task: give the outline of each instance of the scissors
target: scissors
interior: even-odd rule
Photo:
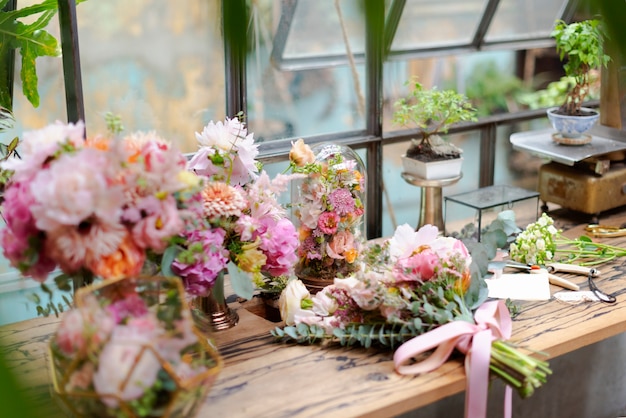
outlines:
[[[511,267],[519,269],[527,270],[530,274],[539,274],[545,272],[548,276],[549,283],[555,285],[568,289],[576,291],[580,290],[580,287],[576,284],[570,281],[558,276],[554,274],[547,268],[543,268],[538,265],[532,265],[511,261],[507,261],[504,267]],[[585,274],[592,275],[589,272],[585,273],[581,273],[579,270],[575,272],[581,274]],[[563,270],[559,270],[553,269],[553,271],[565,271]],[[581,267],[580,265],[575,267]],[[588,268],[582,267],[586,269]]]

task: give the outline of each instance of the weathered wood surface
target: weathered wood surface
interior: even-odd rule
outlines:
[[[215,334],[216,341],[225,360],[225,366],[199,413],[200,417],[218,416],[227,417],[372,417],[393,416],[423,406],[464,390],[465,377],[461,361],[457,357],[432,373],[416,377],[402,377],[393,372],[392,352],[357,348],[308,346],[274,343],[269,331],[277,325],[254,314],[243,306],[234,303],[240,315],[240,324],[233,329]],[[617,303],[612,305],[597,302],[572,305],[553,300],[521,303],[521,312],[514,320],[513,339],[536,350],[543,351],[553,358],[626,331],[626,299],[624,287],[625,258],[601,267],[602,276],[596,283],[604,292],[617,294]],[[0,327],[1,350],[9,360],[9,367],[22,378],[34,403],[46,407],[50,418],[63,415],[50,398],[45,354],[47,340],[58,324],[58,318],[42,318]],[[581,285],[581,290],[588,290],[585,276],[565,275],[568,279]],[[604,222],[619,225],[626,221],[626,216],[616,215]],[[626,246],[626,237],[603,240],[616,245]],[[574,227],[566,234],[573,237],[583,233],[583,225]],[[563,289],[552,286],[553,293]]]

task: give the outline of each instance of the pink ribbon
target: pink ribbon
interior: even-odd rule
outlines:
[[[474,315],[475,324],[460,320],[451,322],[410,340],[406,342],[397,349],[394,355],[395,368],[398,373],[405,375],[411,375],[429,372],[436,369],[446,362],[455,347],[465,355],[466,387],[465,418],[476,418],[487,417],[487,400],[489,380],[489,370],[492,341],[499,339],[509,339],[512,331],[512,322],[504,301],[487,301],[477,309]],[[504,413],[505,418],[511,418],[511,400],[512,396],[511,387],[507,385],[505,392],[505,400]],[[413,363],[413,358],[436,347],[435,351],[423,361]]]

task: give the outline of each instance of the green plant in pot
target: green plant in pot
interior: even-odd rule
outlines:
[[[584,107],[583,104],[590,91],[590,79],[592,70],[606,67],[611,58],[603,52],[603,44],[604,36],[601,21],[592,19],[568,24],[561,20],[557,21],[551,35],[556,40],[556,49],[562,61],[567,58],[563,67],[567,76],[573,79],[574,83],[561,106],[548,109],[547,114],[559,136],[554,137],[557,142],[576,145],[590,141],[591,137],[583,134],[591,128],[600,115],[596,110]]]
[[[447,133],[450,127],[456,123],[476,121],[476,110],[466,96],[450,89],[440,90],[435,87],[426,90],[414,77],[407,84],[412,84],[412,89],[409,95],[396,101],[393,122],[400,125],[410,127],[416,127],[420,133],[421,139],[411,139],[411,144],[403,158],[403,164],[405,172],[426,179],[439,179],[457,177],[460,173],[462,158],[462,150],[439,135]]]

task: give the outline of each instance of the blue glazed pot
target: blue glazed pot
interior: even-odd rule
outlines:
[[[593,115],[585,116],[570,116],[553,113],[558,110],[558,106],[547,110],[547,115],[555,130],[559,132],[564,138],[579,138],[586,132],[592,128],[599,118],[599,112],[593,109],[587,108],[580,108],[584,111],[595,113]]]

